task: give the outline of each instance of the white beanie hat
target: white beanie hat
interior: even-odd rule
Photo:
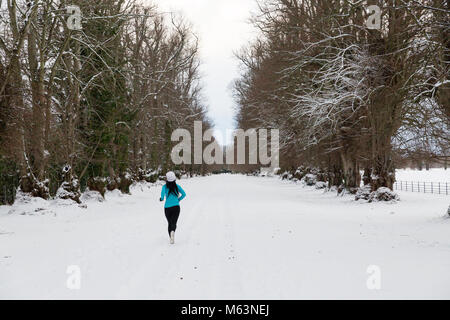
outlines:
[[[166,177],[166,178],[168,182],[172,182],[176,180],[176,176],[174,172],[171,171],[167,172]]]

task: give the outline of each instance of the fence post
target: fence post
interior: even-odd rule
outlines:
[[[440,182],[438,184],[438,190],[439,194],[438,192],[439,195],[441,193]]]

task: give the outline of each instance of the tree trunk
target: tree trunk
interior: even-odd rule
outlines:
[[[377,157],[374,164],[373,173],[373,177],[371,185],[372,185],[372,191],[376,191],[381,187],[386,187],[393,190],[393,185],[395,181],[395,174],[393,164],[389,154],[384,154],[386,155],[381,155]]]
[[[359,170],[359,166],[357,160],[341,151],[341,158],[343,166],[344,178],[344,183],[347,190],[354,191],[358,188],[360,187],[361,180],[361,176]]]
[[[44,144],[43,146],[44,138],[44,132],[43,128],[44,124],[44,112],[42,103],[44,95],[43,86],[38,64],[37,51],[37,47],[35,31],[31,27],[28,33],[28,41],[27,45],[28,51],[28,60],[31,77],[32,107],[31,139],[31,151],[32,159],[31,164],[33,172],[39,181],[43,179],[44,175]],[[37,5],[30,18],[33,20],[32,26],[36,21],[36,15]]]

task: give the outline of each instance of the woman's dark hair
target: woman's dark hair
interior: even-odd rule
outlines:
[[[178,187],[175,181],[171,182],[167,181],[166,184],[167,189],[169,190],[168,195],[172,194],[171,193],[178,197],[179,196],[179,192]]]

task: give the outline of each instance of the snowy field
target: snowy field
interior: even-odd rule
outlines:
[[[5,299],[218,299],[397,299],[450,299],[450,218],[446,217],[450,196],[400,192],[401,201],[397,203],[371,203],[355,202],[349,197],[343,197],[273,178],[262,178],[237,175],[221,175],[180,181],[180,185],[187,191],[187,198],[183,201],[175,245],[169,245],[162,205],[159,201],[160,187],[144,185],[133,188],[132,195],[108,194],[105,203],[87,202],[87,209],[61,202],[34,199],[32,203],[0,207],[0,298]],[[68,266],[78,266],[81,273],[80,290],[67,288]],[[369,265],[379,268],[380,290],[370,290],[367,285]]]
[[[432,182],[450,182],[450,169],[443,169],[433,168],[429,170],[424,170],[402,169],[396,171],[396,179],[400,181],[409,181]]]

